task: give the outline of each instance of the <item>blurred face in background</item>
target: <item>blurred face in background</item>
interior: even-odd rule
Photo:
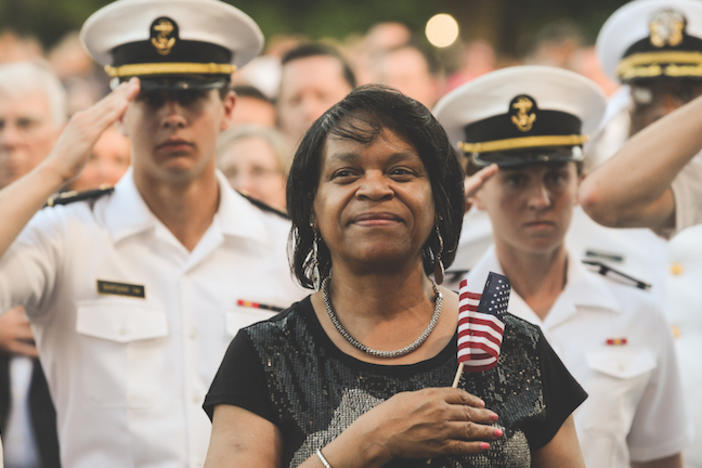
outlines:
[[[432,74],[426,59],[420,51],[412,47],[403,47],[380,54],[375,65],[376,75],[375,81],[394,88],[420,102],[430,109],[437,102],[439,95],[439,82]]]
[[[114,186],[128,168],[130,161],[130,149],[128,139],[119,131],[112,126],[102,134],[94,146],[91,154],[82,172],[71,184],[71,190],[81,191],[93,189],[103,186]]]
[[[244,96],[238,95],[230,121],[232,125],[253,124],[274,129],[276,122],[276,111],[273,103],[249,96]]]
[[[25,94],[11,96],[0,94],[0,187],[7,185],[27,173],[40,163],[50,152],[61,130],[61,126],[52,119],[53,114],[48,97],[44,92],[32,92]]]
[[[286,204],[285,193],[286,178],[275,151],[271,144],[263,138],[258,136],[246,136],[234,140],[220,152],[218,162],[219,168],[224,174],[233,188],[267,204],[281,211],[285,211]]]
[[[342,63],[336,58],[331,56],[320,55],[296,59],[285,64],[282,70],[280,89],[278,99],[278,115],[280,128],[292,144],[296,145],[313,122],[334,104],[346,96],[352,90],[351,85],[344,79]]]

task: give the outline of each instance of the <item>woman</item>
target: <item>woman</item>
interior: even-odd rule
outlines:
[[[285,185],[290,162],[291,152],[288,148],[283,136],[274,129],[253,125],[241,125],[224,132],[218,137],[217,148],[217,166],[224,174],[233,188],[280,211],[285,211]]]
[[[583,466],[570,414],[586,397],[577,383],[567,373],[537,328],[508,315],[499,364],[490,371],[465,375],[457,389],[450,388],[457,366],[456,334],[458,299],[453,292],[435,285],[428,275],[453,261],[464,209],[463,176],[443,129],[423,105],[386,87],[360,87],[321,116],[306,134],[293,161],[287,189],[288,207],[292,220],[293,271],[305,287],[321,285],[321,289],[271,320],[243,329],[232,342],[203,406],[213,420],[213,431],[206,466],[299,466],[303,467],[458,466]]]
[[[588,392],[589,398],[577,411],[574,418],[587,466],[609,468],[648,467],[669,468],[682,466],[680,451],[690,437],[672,339],[659,306],[642,288],[643,283],[617,273],[603,265],[595,273],[588,270],[577,257],[569,253],[565,241],[575,207],[584,159],[582,145],[590,133],[597,129],[605,107],[605,98],[595,83],[575,73],[553,67],[525,66],[499,70],[468,83],[445,97],[435,110],[438,118],[477,167],[493,163],[500,165],[499,173],[484,184],[473,198],[477,207],[486,211],[492,223],[494,245],[473,267],[467,277],[468,284],[480,284],[491,271],[506,274],[512,285],[510,312],[541,327],[563,362]]]

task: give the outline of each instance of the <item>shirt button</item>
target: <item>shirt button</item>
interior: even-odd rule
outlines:
[[[128,332],[128,331],[127,327],[123,325],[119,327],[118,332],[120,336],[126,336]]]
[[[195,327],[191,327],[188,335],[191,340],[195,340],[197,338],[198,332],[197,334],[197,330]]]
[[[672,330],[672,334],[675,339],[679,338],[681,333],[680,328],[676,325],[672,325],[671,332]]]
[[[673,262],[670,266],[670,271],[672,275],[677,276],[683,273],[684,269],[681,263],[677,262]]]

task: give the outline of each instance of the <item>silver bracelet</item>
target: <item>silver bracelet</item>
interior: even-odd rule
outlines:
[[[324,466],[326,468],[332,468],[331,464],[329,463],[321,451],[321,449],[317,449],[316,452],[316,454]]]

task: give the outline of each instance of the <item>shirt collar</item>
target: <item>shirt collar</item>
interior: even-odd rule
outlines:
[[[257,241],[261,241],[267,238],[267,231],[261,216],[261,210],[255,206],[240,194],[231,188],[225,176],[218,170],[216,174],[220,191],[220,201],[218,209],[214,220],[220,224],[223,234],[232,236],[245,237]]]
[[[115,242],[155,227],[158,221],[145,203],[134,182],[133,171],[131,166],[115,187],[115,191],[108,201],[105,213],[105,222]],[[231,188],[223,174],[217,171],[216,175],[219,188],[220,199],[218,209],[213,220],[213,224],[218,224],[224,235],[244,237],[259,241],[264,240],[267,235],[266,229],[261,217],[260,210]]]
[[[589,271],[586,266],[569,252],[568,273],[566,287],[563,293],[568,295],[576,306],[585,306],[591,308],[600,308],[612,311],[619,312],[618,302],[611,289],[607,284],[609,280],[596,273]]]
[[[568,251],[567,284],[557,301],[567,300],[573,305],[576,311],[579,307],[598,308],[620,313],[617,301],[611,289],[606,284],[608,280],[602,278],[596,273],[591,272]],[[467,276],[468,283],[473,291],[482,293],[482,287],[490,271],[505,275],[497,258],[494,244],[486,252]],[[516,292],[512,290],[510,297],[510,304],[508,311],[525,318],[539,318]],[[550,314],[545,322],[561,319]]]
[[[136,188],[133,177],[133,169],[130,167],[116,185],[113,194],[107,202],[105,209],[105,223],[114,241],[116,242],[124,238],[144,231],[153,228],[156,223],[156,219],[151,212]]]

